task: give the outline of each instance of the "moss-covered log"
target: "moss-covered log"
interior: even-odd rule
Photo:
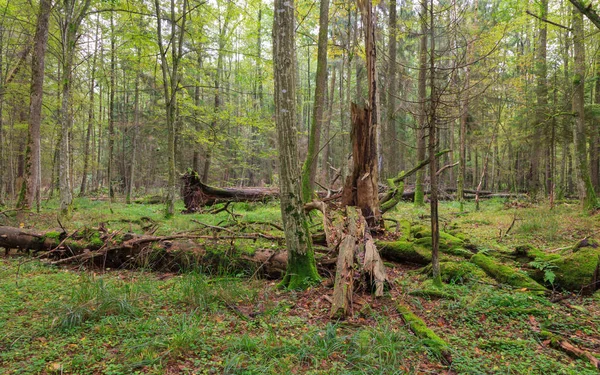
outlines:
[[[427,327],[423,320],[413,313],[412,313],[408,307],[399,303],[397,306],[397,311],[401,314],[403,319],[410,328],[411,331],[418,337],[426,340],[425,343],[435,352],[441,356],[442,360],[445,364],[451,364],[452,359],[448,344],[437,335],[437,334]]]
[[[518,246],[513,254],[518,259],[525,265],[529,267],[528,272],[532,277],[540,282],[544,282],[546,270],[550,271],[555,275],[553,284],[566,290],[588,294],[600,289],[600,245],[596,240],[587,238],[580,241],[571,248],[564,249],[559,253],[548,253],[529,245]]]
[[[446,283],[462,283],[471,280],[478,280],[483,278],[487,275],[482,269],[473,263],[462,261],[457,262],[453,261],[440,262],[441,276],[442,281]],[[430,275],[432,271],[430,264],[420,270],[422,273]]]
[[[500,263],[493,258],[480,253],[472,256],[471,261],[485,271],[488,275],[501,283],[510,285],[516,288],[523,289],[539,294],[546,292],[546,288],[545,288],[526,274],[516,270],[511,267]]]

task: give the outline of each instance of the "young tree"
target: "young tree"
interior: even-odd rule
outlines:
[[[296,107],[296,63],[294,34],[295,12],[294,0],[275,0],[274,5],[273,36],[274,81],[275,116],[279,155],[280,183],[280,197],[281,211],[288,253],[288,262],[286,274],[280,285],[290,289],[297,289],[304,288],[320,279],[317,272],[307,220],[304,210],[299,179],[300,174],[297,151]]]

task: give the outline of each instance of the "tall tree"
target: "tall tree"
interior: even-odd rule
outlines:
[[[418,88],[418,120],[416,140],[417,148],[417,163],[425,159],[426,144],[425,139],[425,132],[427,125],[427,52],[428,45],[427,24],[428,15],[427,12],[427,0],[422,0],[421,4],[420,21],[421,29],[419,53]],[[424,190],[423,183],[425,175],[425,170],[418,170],[416,176],[414,201],[417,206],[424,206]]]
[[[177,96],[179,85],[181,80],[180,71],[180,65],[183,54],[183,44],[186,31],[185,30],[187,15],[188,0],[183,0],[179,16],[176,13],[176,7],[175,0],[170,0],[170,20],[171,28],[168,43],[171,53],[171,60],[170,65],[168,59],[168,49],[163,38],[162,21],[162,13],[159,0],[155,0],[155,12],[157,20],[157,38],[160,54],[161,67],[163,82],[163,89],[165,100],[166,120],[168,140],[167,139],[168,167],[167,198],[166,200],[165,215],[171,217],[174,213],[174,205],[176,192],[175,183],[175,130],[177,103]]]
[[[541,187],[539,174],[542,144],[542,135],[546,126],[548,92],[547,79],[547,66],[546,62],[547,48],[547,23],[541,20],[538,23],[538,37],[535,61],[536,89],[537,105],[535,109],[535,117],[533,133],[533,141],[530,177],[530,191],[534,197],[539,193]],[[539,2],[540,18],[546,19],[548,12],[548,0],[542,0]]]
[[[25,208],[32,208],[34,201],[38,212],[40,208],[41,192],[41,145],[40,132],[42,116],[42,110],[43,88],[45,72],[45,59],[47,47],[49,24],[49,17],[52,5],[52,0],[41,0],[39,8],[32,58],[29,121],[25,168],[25,177],[20,198],[17,206]]]
[[[90,0],[65,0],[59,17],[59,21],[61,40],[61,58],[63,77],[61,87],[60,132],[59,155],[59,175],[60,209],[63,214],[67,214],[70,210],[72,198],[70,171],[70,132],[72,124],[72,98],[73,74],[77,43],[81,35],[79,29],[90,4]]]
[[[396,70],[397,60],[397,0],[390,0],[389,7],[389,23],[388,27],[389,37],[389,59],[387,67],[387,80],[388,84],[387,89],[387,117],[385,133],[386,143],[385,151],[387,151],[387,161],[385,171],[388,176],[394,175],[398,170],[398,165],[399,161],[398,154],[398,144],[396,141],[397,136],[395,119],[396,115],[397,78]]]
[[[273,36],[274,81],[275,116],[279,155],[281,211],[288,253],[288,262],[286,274],[280,285],[292,289],[304,288],[319,280],[307,220],[304,210],[299,179],[300,174],[297,151],[296,104],[296,62],[294,33],[295,15],[294,0],[275,0],[274,5]]]
[[[90,156],[90,143],[94,129],[95,113],[95,98],[97,58],[99,39],[99,29],[100,23],[98,14],[98,18],[96,21],[96,37],[94,43],[94,50],[91,62],[91,71],[89,91],[89,97],[88,120],[85,143],[84,150],[84,162],[79,194],[80,198],[86,194],[88,183],[88,176]]]
[[[584,92],[586,68],[585,61],[585,54],[583,17],[581,12],[574,8],[573,11],[573,34],[574,56],[574,73],[573,82],[574,86],[573,99],[573,111],[576,116],[575,121],[574,138],[575,150],[579,180],[578,183],[578,189],[581,202],[586,209],[594,209],[598,207],[597,197],[590,176],[590,171],[587,157],[585,123],[585,96]]]
[[[328,40],[329,0],[323,0],[320,2],[319,23],[318,50],[314,104],[312,115],[311,127],[308,142],[308,152],[302,170],[302,191],[303,199],[306,203],[311,200],[314,188],[317,166],[317,161],[320,143],[321,131],[325,118],[326,93],[327,89],[327,60]]]

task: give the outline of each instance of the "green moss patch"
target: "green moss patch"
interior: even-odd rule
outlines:
[[[515,270],[511,267],[501,264],[492,258],[482,254],[476,254],[471,257],[471,262],[475,264],[485,271],[489,275],[501,283],[507,284],[517,288],[523,288],[536,293],[537,294],[542,294],[547,289],[525,274]]]

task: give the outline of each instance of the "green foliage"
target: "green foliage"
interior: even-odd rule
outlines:
[[[556,275],[553,270],[557,268],[553,261],[535,260],[537,261],[532,261],[528,263],[529,266],[539,270],[544,273],[544,281],[553,285],[556,278]]]

